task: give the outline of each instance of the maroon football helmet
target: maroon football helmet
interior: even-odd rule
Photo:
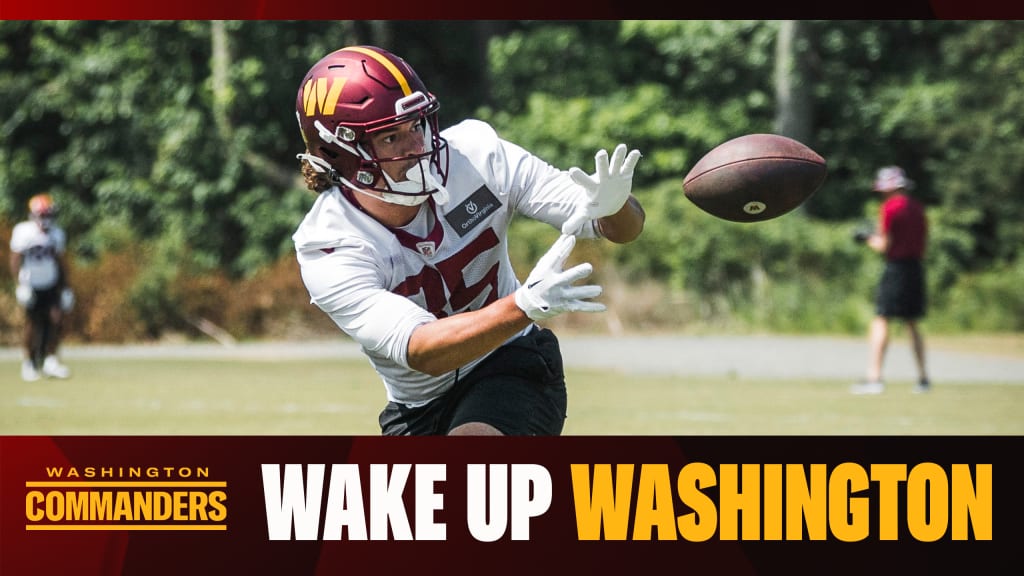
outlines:
[[[407,196],[424,196],[438,191],[447,181],[448,162],[447,143],[439,134],[437,115],[440,103],[427,89],[414,70],[401,58],[383,49],[371,46],[351,46],[330,53],[315,64],[304,77],[297,94],[296,113],[300,129],[309,154],[300,154],[299,158],[309,161],[316,170],[328,173],[334,182],[350,188],[360,188]],[[382,163],[399,160],[408,162],[409,158],[380,158],[374,151],[366,135],[414,120],[424,122],[425,152],[416,156],[419,160],[418,186],[397,186],[383,172]]]

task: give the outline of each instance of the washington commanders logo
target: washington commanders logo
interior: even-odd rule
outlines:
[[[338,102],[346,79],[342,78],[329,79],[321,77],[309,79],[305,84],[303,90],[303,108],[306,116],[313,116],[319,111],[328,116],[334,114]]]
[[[147,466],[70,466],[46,466],[39,480],[25,482],[25,531],[117,530],[150,530],[227,531],[227,482],[211,479],[209,468],[202,466],[167,467]]]

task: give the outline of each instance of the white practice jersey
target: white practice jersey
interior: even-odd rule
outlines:
[[[20,254],[22,258],[18,282],[38,290],[53,288],[58,282],[60,273],[58,259],[66,250],[66,236],[64,230],[52,224],[46,232],[35,221],[26,221],[18,224],[13,228],[10,244],[11,251]]]
[[[475,120],[467,120],[442,132],[449,145],[448,203],[440,207],[431,199],[423,203],[415,220],[401,229],[390,229],[359,209],[350,194],[336,187],[321,193],[293,236],[302,277],[314,304],[327,313],[344,332],[358,342],[383,380],[389,400],[409,405],[420,405],[439,396],[454,384],[455,371],[437,377],[410,369],[407,360],[408,343],[414,330],[420,325],[461,312],[477,310],[515,291],[520,285],[508,257],[507,230],[515,213],[546,222],[559,230],[576,204],[584,201],[585,190],[570,180],[567,171],[558,170],[515,144],[502,140],[488,124]],[[594,222],[589,223],[579,237],[595,237]],[[458,369],[462,377],[481,361],[482,357]]]

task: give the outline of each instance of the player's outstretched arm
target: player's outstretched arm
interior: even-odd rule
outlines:
[[[514,296],[509,295],[479,310],[457,314],[421,325],[413,333],[408,345],[407,360],[412,369],[435,376],[450,372],[495,349],[532,322],[515,303]]]
[[[595,156],[595,171],[593,175],[588,174],[577,167],[570,168],[569,175],[574,182],[585,190],[584,201],[577,206],[562,227],[562,234],[577,234],[589,220],[596,220],[602,236],[614,242],[625,243],[636,238],[643,229],[644,213],[635,197],[630,194],[635,167],[642,156],[638,150],[627,151],[626,144],[618,144],[610,158],[606,150],[599,150]]]
[[[599,232],[603,237],[615,243],[623,244],[628,243],[636,239],[642,231],[644,226],[646,215],[640,203],[634,196],[630,195],[626,202],[620,210],[614,214],[606,217],[600,218],[596,221]]]
[[[592,267],[589,263],[579,264],[567,270],[562,269],[575,244],[575,236],[562,235],[539,261],[522,286],[515,292],[479,310],[457,314],[421,325],[413,333],[408,346],[407,357],[410,367],[418,371],[437,376],[456,369],[496,348],[534,321],[550,318],[565,312],[598,312],[606,310],[605,304],[589,300],[602,294],[601,286],[573,284],[591,275]]]

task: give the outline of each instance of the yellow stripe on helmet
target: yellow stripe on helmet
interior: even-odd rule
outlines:
[[[408,81],[398,68],[389,60],[379,53],[371,49],[360,47],[350,47],[343,49],[360,53],[369,56],[378,62],[390,72],[399,83],[404,95],[407,96],[411,94],[411,90]]]

